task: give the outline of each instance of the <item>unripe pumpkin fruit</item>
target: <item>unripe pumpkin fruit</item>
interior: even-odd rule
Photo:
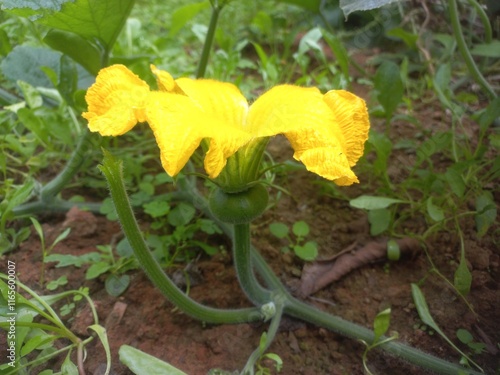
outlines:
[[[257,184],[244,191],[235,193],[228,193],[217,187],[211,194],[209,198],[209,208],[214,216],[221,221],[233,224],[241,224],[250,222],[262,214],[267,207],[269,196],[266,188],[260,184]]]

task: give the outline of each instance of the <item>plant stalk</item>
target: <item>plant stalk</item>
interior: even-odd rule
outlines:
[[[205,39],[202,52],[198,66],[196,78],[203,78],[205,75],[206,69],[214,38],[220,12],[222,9],[223,5],[219,5],[217,0],[213,1],[215,2],[211,2],[212,6],[212,10],[211,17],[209,25]]]
[[[460,21],[457,4],[457,0],[448,0],[449,13],[453,31],[457,44],[457,46],[461,54],[472,77],[490,99],[494,99],[498,96],[486,80],[480,71],[471,54],[464,37]]]
[[[116,210],[118,216],[124,232],[136,256],[144,271],[153,283],[174,305],[187,314],[195,318],[208,323],[241,323],[253,321],[259,321],[263,319],[263,315],[258,308],[249,308],[229,310],[218,309],[205,306],[200,304],[189,297],[175,285],[173,281],[166,275],[151,253],[141,233],[130,205],[123,181],[122,167],[122,163],[104,150],[105,157],[103,163],[99,168],[105,175]]]

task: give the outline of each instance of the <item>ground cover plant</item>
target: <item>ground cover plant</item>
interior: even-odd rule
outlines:
[[[492,374],[499,372],[499,264],[497,211],[500,166],[498,76],[500,52],[498,12],[494,1],[374,2],[370,9],[361,1],[222,1],[182,2],[80,0],[24,3],[1,1],[0,32],[1,169],[0,204],[0,326],[6,349],[0,374],[168,373],[317,374],[397,373]]]

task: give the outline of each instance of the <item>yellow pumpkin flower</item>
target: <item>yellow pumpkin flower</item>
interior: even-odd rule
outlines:
[[[369,121],[365,102],[355,95],[343,90],[332,90],[323,95],[318,89],[287,85],[279,85],[272,88],[250,105],[237,87],[232,84],[208,79],[181,78],[174,80],[171,75],[152,66],[152,70],[157,78],[158,90],[150,90],[147,84],[121,64],[102,69],[93,85],[87,92],[88,111],[82,115],[89,121],[89,129],[104,135],[120,135],[131,129],[137,122],[147,122],[153,131],[161,153],[162,166],[171,177],[178,174],[204,139],[208,145],[204,165],[210,179],[217,179],[229,161],[227,173],[240,174],[238,184],[249,184],[255,176],[265,145],[270,136],[282,134],[289,140],[294,150],[294,158],[302,162],[307,169],[340,185],[349,185],[359,180],[351,169],[363,154],[364,144],[368,137]],[[250,168],[253,173],[247,173],[244,168]]]

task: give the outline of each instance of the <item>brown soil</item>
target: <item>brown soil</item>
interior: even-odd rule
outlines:
[[[462,300],[442,279],[429,272],[431,266],[423,251],[396,262],[381,261],[363,266],[308,298],[307,302],[331,313],[370,328],[377,313],[390,306],[392,310],[390,330],[399,332],[400,341],[447,360],[458,362],[461,357],[436,333],[431,332],[420,321],[411,296],[410,284],[425,280],[421,287],[435,321],[447,335],[464,351],[471,352],[455,338],[457,329],[462,328],[472,333],[476,341],[488,344],[487,351],[472,358],[489,374],[498,374],[500,370],[498,347],[500,340],[500,278],[500,252],[497,246],[498,223],[481,240],[476,237],[474,222],[471,218],[460,223],[464,229],[467,257],[473,277],[472,289],[467,299],[478,315],[473,314]],[[258,345],[261,334],[267,329],[267,324],[205,325],[181,313],[157,291],[140,270],[129,272],[132,280],[130,287],[122,296],[115,298],[106,293],[102,279],[86,281],[84,276],[85,268],[55,268],[53,263],[46,269],[46,279],[52,280],[66,274],[70,282],[64,289],[88,287],[98,312],[101,324],[106,327],[113,357],[112,374],[119,375],[132,374],[118,360],[118,350],[122,344],[130,345],[168,362],[191,375],[205,374],[214,367],[235,372],[243,367],[249,355]],[[365,212],[350,207],[347,202],[322,194],[318,180],[310,174],[298,171],[281,178],[279,183],[291,192],[292,196],[283,196],[275,207],[256,222],[253,228],[253,243],[292,292],[299,289],[303,262],[279,250],[285,243],[269,234],[268,224],[275,221],[291,224],[299,220],[305,220],[313,230],[309,238],[318,241],[321,258],[326,258],[357,242],[359,246],[372,241]],[[364,349],[362,344],[324,329],[287,317],[282,321],[281,328],[269,351],[278,354],[284,361],[283,374],[363,374],[361,357]],[[223,307],[251,306],[239,288],[231,263],[229,242],[222,237],[216,237],[222,250],[214,257],[203,256],[195,263],[202,281],[191,287],[190,296],[208,305]],[[79,255],[96,250],[94,246],[110,244],[121,234],[119,225],[100,216],[89,215],[81,225],[76,225],[67,239],[55,247],[54,253]],[[428,252],[437,268],[448,280],[452,280],[460,255],[460,242],[456,233],[451,229],[435,236],[428,243]],[[19,249],[5,257],[16,262],[19,280],[41,293],[47,293],[38,287],[41,259],[39,238],[34,233]],[[421,374],[422,370],[383,354],[378,350],[369,355],[369,367],[374,374]],[[88,374],[103,374],[105,366],[104,350],[97,339],[88,345],[85,367]],[[66,319],[68,327],[82,337],[88,337],[87,326],[92,323],[89,307],[82,303],[77,306],[76,313]],[[40,218],[49,242],[63,230],[64,215],[48,215]],[[364,184],[343,189],[348,196],[354,197],[364,192]],[[278,141],[272,144],[271,153],[289,153],[289,147]],[[413,232],[427,225],[421,218],[415,218],[411,223]],[[391,176],[397,176],[400,164],[395,162],[391,167]]]

